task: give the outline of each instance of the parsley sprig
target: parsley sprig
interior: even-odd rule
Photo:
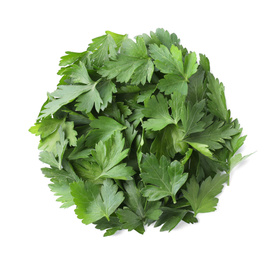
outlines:
[[[223,84],[211,73],[209,59],[201,53],[198,60],[195,52],[190,52],[181,45],[178,36],[162,29],[158,29],[149,35],[143,34],[132,40],[126,36],[107,31],[105,35],[93,39],[86,51],[80,53],[68,52],[61,59],[58,73],[61,77],[56,90],[50,93],[39,114],[36,123],[30,128],[30,132],[40,137],[40,160],[50,166],[41,169],[43,173],[51,182],[50,187],[64,208],[76,205],[75,214],[86,224],[94,223],[99,230],[106,230],[105,237],[123,229],[134,230],[143,234],[147,225],[162,226],[161,231],[170,231],[182,221],[189,223],[197,222],[197,214],[215,211],[218,201],[217,196],[222,190],[232,169],[248,156],[242,156],[238,151],[245,141],[246,136],[242,136],[242,130],[237,119],[233,119],[227,107]]]

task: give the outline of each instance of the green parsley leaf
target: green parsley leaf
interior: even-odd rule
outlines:
[[[99,177],[103,177],[117,179],[121,179],[128,180],[132,179],[131,176],[135,173],[131,167],[126,166],[126,163],[118,164],[128,155],[129,149],[124,149],[125,140],[120,132],[115,132],[113,136],[104,143],[101,141],[96,145],[95,150],[92,150],[92,154],[93,158],[98,165],[102,171]]]
[[[159,46],[155,44],[149,46],[149,48],[151,55],[155,61],[153,62],[156,66],[162,73],[166,74],[163,79],[161,79],[158,85],[159,89],[167,95],[172,93],[176,91],[184,95],[187,95],[188,89],[188,80],[197,70],[196,55],[194,52],[186,55],[183,64],[182,54],[181,50],[179,50],[176,46],[172,45],[169,52],[168,48],[163,45]]]
[[[76,147],[72,150],[68,157],[68,159],[73,160],[82,159],[84,158],[88,158],[91,153],[92,148],[87,148],[85,145],[86,137],[83,135],[78,139]]]
[[[179,47],[183,47],[180,44],[180,40],[175,33],[170,34],[167,30],[164,30],[163,28],[159,28],[154,32],[150,31],[150,36],[149,36],[145,34],[142,35],[147,45],[152,44],[157,44],[159,47],[161,44],[166,46],[169,50],[170,49],[172,45]]]
[[[135,174],[134,170],[130,166],[126,166],[126,163],[119,163],[128,155],[129,149],[124,149],[125,140],[120,132],[115,132],[113,136],[104,142],[100,141],[91,152],[92,156],[92,160],[84,160],[78,161],[73,164],[78,174],[84,178],[92,181],[95,183],[102,183],[103,179],[108,178],[124,180],[132,180],[131,176]]]
[[[219,82],[219,80],[214,77],[211,73],[208,73],[208,82],[207,86],[209,91],[207,94],[209,98],[208,103],[208,107],[211,112],[212,113],[220,119],[225,120],[223,121],[229,122],[230,114],[228,110],[227,109],[225,96],[224,92],[224,88],[223,84]]]
[[[91,44],[89,44],[88,51],[92,52],[91,57],[94,62],[95,65],[99,67],[103,65],[105,62],[111,59],[115,59],[117,55],[117,52],[123,41],[126,37],[126,35],[122,35],[118,34],[108,31],[106,31],[106,35],[101,36],[93,39]]]
[[[120,131],[126,128],[126,126],[124,126],[119,123],[110,117],[101,116],[97,119],[93,119],[90,125],[92,129],[88,134],[86,142],[87,146],[92,147],[97,143],[100,141],[105,141],[111,137],[116,131]]]
[[[71,192],[75,203],[77,207],[75,211],[77,215],[82,221],[85,224],[89,224],[95,222],[105,216],[108,221],[110,216],[118,207],[124,199],[123,191],[118,191],[118,187],[111,179],[106,179],[103,183],[103,185],[99,185],[88,182],[75,182],[70,184]]]
[[[59,63],[60,66],[64,66],[71,65],[71,64],[76,62],[77,61],[82,57],[83,57],[86,52],[82,52],[80,53],[67,51],[66,53],[65,51],[66,55],[62,56]]]
[[[56,144],[61,141],[61,136],[59,132],[59,130],[61,127],[64,133],[65,133],[65,137],[68,141],[70,146],[76,146],[77,140],[76,135],[77,137],[77,133],[74,129],[74,123],[70,121],[65,123],[65,119],[45,118],[40,122],[37,122],[34,126],[29,129],[29,131],[33,133],[33,134],[40,135],[41,139],[38,147],[41,151],[42,150],[52,153],[51,152],[55,155],[57,155],[57,149]]]
[[[68,143],[68,142],[67,138],[65,141],[65,135],[63,131],[61,125],[60,128],[58,130],[59,138],[60,136],[59,141],[56,142],[56,152],[58,159],[58,160],[54,157],[56,157],[54,153],[53,152],[43,151],[40,154],[40,159],[41,161],[50,165],[57,168],[61,169],[63,156]]]
[[[206,73],[210,72],[210,66],[209,59],[203,54],[199,54],[200,58],[200,65]]]
[[[195,178],[192,178],[187,185],[187,190],[182,190],[184,196],[189,202],[194,212],[195,217],[199,213],[211,212],[216,210],[215,208],[219,200],[215,197],[221,192],[223,188],[223,184],[227,181],[228,177],[227,174],[222,174],[218,173],[213,178],[209,177],[201,183],[201,185],[198,184]]]
[[[162,203],[156,202],[146,202],[145,198],[143,198],[141,192],[136,185],[134,181],[128,181],[125,185],[126,194],[125,203],[128,206],[121,209],[117,209],[116,213],[124,229],[128,229],[130,231],[135,230],[139,233],[143,234],[145,230],[143,225],[146,219],[148,219],[152,221],[157,220],[162,213],[160,209],[160,204]]]
[[[190,102],[187,103],[187,105],[183,106],[183,110],[180,116],[182,124],[182,128],[186,136],[189,136],[190,134],[197,133],[204,131],[205,123],[204,121],[200,121],[204,115],[203,109],[205,108],[205,100],[201,100],[200,102],[195,104],[192,106]]]
[[[104,66],[98,71],[103,77],[107,77],[109,79],[116,78],[118,82],[128,82],[130,79],[132,84],[138,84],[140,83],[144,85],[146,81],[150,82],[154,69],[153,64],[151,60],[147,54],[147,50],[143,38],[137,36],[136,43],[130,39],[126,39],[123,41],[121,50],[118,56],[117,60],[106,62]]]
[[[81,95],[82,94],[92,89],[90,85],[60,85],[57,90],[51,93],[51,95],[55,98],[46,104],[44,108],[41,112],[41,115],[37,119],[41,119],[53,114],[63,106],[71,102]]]
[[[175,122],[170,115],[168,109],[168,103],[165,97],[160,93],[156,96],[152,96],[150,100],[145,104],[145,108],[142,112],[146,117],[151,118],[144,122],[143,127],[150,130],[157,131],[162,129],[168,125],[170,124],[174,124]]]
[[[175,125],[168,125],[157,134],[151,146],[150,151],[155,154],[158,159],[163,155],[167,157],[174,158],[177,153],[185,154],[188,145],[184,140],[185,133],[177,126]]]
[[[116,216],[111,215],[108,220],[104,217],[99,220],[95,221],[94,224],[96,224],[95,228],[102,230],[106,230],[105,234],[104,232],[104,237],[109,236],[110,236],[116,233],[117,231],[122,229],[122,225],[119,220]]]
[[[149,183],[153,185],[146,185],[142,190],[142,194],[148,198],[148,200],[153,201],[158,200],[167,196],[171,196],[175,204],[176,202],[176,194],[178,191],[187,180],[188,174],[183,172],[184,168],[180,162],[176,161],[170,162],[170,160],[163,155],[160,159],[159,163],[157,159],[153,154],[149,155],[146,155],[141,165],[142,171],[140,175],[142,179],[145,183]]]
[[[72,169],[68,162],[64,162],[64,169],[60,170],[56,168],[42,168],[41,170],[45,177],[50,178],[51,182],[49,186],[52,192],[58,197],[57,201],[62,203],[61,208],[67,208],[74,205],[73,197],[72,197],[71,193],[70,184],[74,182],[78,182],[80,180],[79,178]]]
[[[162,214],[158,220],[155,225],[155,227],[162,225],[160,231],[170,231],[177,226],[187,213],[187,210],[179,209],[165,207],[163,208],[162,209],[163,213]]]
[[[226,139],[231,139],[231,136],[237,134],[237,130],[235,128],[234,129],[232,124],[228,124],[223,122],[224,121],[215,121],[213,124],[200,133],[195,133],[192,135],[189,136],[191,137],[186,138],[187,142],[193,142],[202,144],[206,145],[212,150],[214,150],[219,149],[223,147],[222,144],[224,144]]]

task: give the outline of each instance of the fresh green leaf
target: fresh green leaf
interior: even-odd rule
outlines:
[[[77,98],[77,97],[86,92],[92,89],[90,85],[60,85],[57,90],[50,94],[55,98],[51,101],[45,105],[44,109],[41,111],[41,115],[37,119],[41,119],[53,114],[63,106],[71,102]]]
[[[67,168],[71,166],[67,165],[69,166],[64,168],[66,168],[66,170],[64,169],[60,170],[56,168],[42,168],[41,170],[45,177],[50,178],[51,182],[49,186],[51,190],[55,195],[59,197],[57,201],[62,203],[61,208],[67,208],[74,205],[73,198],[71,194],[70,184],[74,182],[78,182],[79,180],[78,176],[73,171]]]
[[[160,93],[156,96],[152,96],[145,106],[144,110],[141,112],[147,117],[151,119],[149,119],[143,123],[143,127],[150,130],[157,131],[162,129],[168,125],[170,124],[174,124],[175,122],[170,115],[168,109],[168,103],[165,97]]]
[[[184,154],[186,151],[188,146],[184,139],[185,134],[184,133],[180,128],[175,125],[168,125],[157,134],[151,146],[150,151],[155,154],[158,159],[163,155],[167,157],[174,158],[177,153],[179,153]]]
[[[200,65],[204,70],[206,73],[210,72],[210,66],[209,59],[203,54],[199,54],[200,58]]]
[[[228,180],[228,174],[223,174],[217,173],[214,178],[209,177],[201,183],[201,185],[198,184],[195,178],[191,178],[187,185],[187,190],[182,190],[184,196],[189,202],[194,212],[195,217],[199,213],[203,213],[215,211],[218,201],[216,197],[221,192],[223,188],[223,184]]]
[[[100,141],[91,152],[92,156],[92,160],[84,160],[78,161],[74,163],[76,170],[83,178],[93,181],[93,183],[102,183],[103,179],[108,178],[124,180],[130,180],[133,178],[131,176],[135,174],[135,172],[132,167],[126,165],[126,163],[121,163],[122,160],[128,155],[129,149],[124,150],[124,146],[125,142],[120,132],[115,132],[109,139],[104,142]]]
[[[197,63],[197,59],[196,54],[195,52],[191,52],[185,56],[184,63],[184,75],[185,79],[189,79],[192,75],[196,73],[198,65]]]
[[[176,161],[171,162],[167,157],[163,156],[160,159],[160,163],[157,159],[153,154],[149,154],[151,155],[146,155],[141,166],[142,170],[141,177],[144,182],[152,185],[146,185],[142,190],[142,194],[146,197],[151,201],[158,200],[167,196],[171,196],[175,204],[176,202],[176,194],[178,191],[187,180],[188,174],[183,172],[184,168],[180,162]]]
[[[123,41],[121,51],[116,60],[106,62],[104,66],[98,71],[103,77],[107,77],[109,79],[116,78],[118,82],[125,83],[131,80],[131,84],[138,84],[140,83],[144,85],[147,81],[150,83],[154,68],[151,60],[148,56],[146,47],[143,38],[137,36],[136,43],[130,39],[126,39]]]
[[[181,76],[173,74],[168,74],[164,76],[164,79],[162,79],[159,81],[158,88],[159,88],[161,92],[163,92],[167,95],[177,92],[181,93],[183,95],[187,95],[188,91],[188,86],[187,81],[183,80],[183,79]]]
[[[180,44],[180,40],[175,33],[170,34],[167,30],[164,30],[163,28],[159,28],[154,32],[150,31],[150,36],[143,34],[142,36],[144,39],[147,45],[152,44],[157,44],[159,47],[161,44],[166,46],[169,50],[173,44],[174,45],[178,47],[182,47]]]
[[[189,79],[189,85],[187,99],[188,100],[193,104],[195,104],[201,102],[201,101],[206,99],[206,95],[207,87],[205,83],[205,73],[199,66],[199,68],[196,73],[192,75]]]
[[[177,47],[172,45],[169,51],[163,44],[159,46],[155,44],[149,46],[149,48],[151,55],[155,61],[153,62],[156,66],[162,73],[166,74],[163,79],[161,79],[158,85],[159,89],[167,95],[172,93],[176,91],[186,96],[188,92],[188,79],[197,71],[196,54],[194,53],[190,53],[186,55],[183,64],[182,54],[181,50]]]
[[[76,146],[77,142],[77,133],[74,129],[74,123],[72,122],[65,122],[65,120],[64,119],[60,120],[53,119],[49,118],[50,119],[44,119],[39,123],[37,123],[37,126],[39,126],[38,131],[37,130],[38,135],[41,135],[41,139],[38,148],[45,151],[52,153],[56,156],[57,154],[57,148],[56,144],[61,141],[61,136],[58,129],[62,128],[63,132],[65,133],[65,137],[68,141],[70,146]]]
[[[92,129],[89,133],[87,137],[86,143],[88,147],[94,147],[94,145],[100,141],[105,141],[111,137],[116,131],[120,131],[126,128],[126,127],[122,125],[113,119],[109,117],[104,116],[100,116],[98,119],[94,119],[90,124],[90,125]]]
[[[86,52],[82,52],[80,53],[67,51],[66,53],[65,51],[66,55],[62,56],[60,61],[59,64],[60,66],[64,66],[71,65],[73,63],[74,63],[80,59],[85,53]]]
[[[209,98],[208,102],[207,102],[209,110],[216,116],[220,119],[229,122],[230,115],[228,110],[227,109],[225,96],[224,92],[224,88],[223,84],[219,82],[219,80],[214,77],[211,73],[208,73],[208,83],[207,85],[209,92],[206,93]]]
[[[75,182],[70,184],[71,191],[76,207],[75,211],[77,215],[82,221],[85,224],[89,224],[95,222],[105,216],[108,221],[110,216],[119,206],[123,202],[124,198],[122,191],[118,191],[118,187],[112,180],[106,179],[103,183],[103,185],[99,185],[88,182]]]
[[[108,31],[106,31],[106,35],[101,36],[93,39],[91,44],[89,44],[88,51],[92,52],[91,57],[94,62],[95,65],[99,67],[103,65],[105,62],[111,59],[115,59],[117,55],[117,52],[123,41],[126,37],[126,35],[122,35],[118,34]]]
[[[158,220],[155,225],[155,227],[157,227],[163,224],[163,225],[160,230],[161,231],[169,231],[169,232],[179,224],[186,214],[187,212],[187,210],[179,209],[164,207],[165,208],[162,208],[163,213],[162,214]]]
[[[192,106],[190,102],[187,103],[187,105],[183,106],[181,114],[180,112],[180,116],[182,124],[182,129],[187,137],[191,134],[196,133],[198,133],[204,131],[205,123],[205,122],[201,120],[204,115],[203,109],[205,108],[205,100],[202,100],[198,103],[197,103]]]
[[[92,148],[87,148],[85,145],[86,137],[83,135],[78,139],[76,147],[74,148],[68,157],[71,160],[75,160],[79,159],[88,158],[91,153]]]
[[[119,219],[115,216],[110,215],[109,220],[108,220],[104,217],[99,220],[98,220],[94,222],[96,225],[95,227],[98,229],[102,230],[106,230],[105,234],[104,232],[104,237],[109,236],[110,236],[116,233],[117,231],[122,229],[122,225],[119,221]]]
[[[207,145],[209,149],[214,150],[219,149],[223,147],[222,144],[224,144],[226,139],[231,139],[231,136],[237,134],[237,130],[235,128],[234,129],[232,124],[228,124],[223,122],[224,121],[215,121],[214,123],[203,131],[199,133],[195,133],[186,139],[187,142],[198,143],[202,144]]]

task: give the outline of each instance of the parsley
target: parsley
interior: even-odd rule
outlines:
[[[56,90],[50,93],[39,114],[36,123],[28,130],[39,137],[40,160],[49,166],[42,169],[43,174],[51,180],[49,186],[64,208],[75,206],[75,212],[84,224],[94,223],[96,228],[106,231],[104,235],[109,236],[122,229],[133,230],[143,234],[147,225],[162,226],[160,231],[170,231],[182,221],[189,223],[197,223],[197,214],[215,211],[218,201],[217,196],[222,190],[225,183],[229,181],[229,174],[236,165],[247,157],[237,152],[247,137],[242,135],[242,130],[237,119],[233,119],[227,108],[223,84],[211,73],[209,59],[201,53],[198,60],[195,52],[190,52],[181,45],[177,36],[162,29],[158,29],[148,35],[144,34],[136,37],[134,41],[126,36],[107,31],[105,35],[93,39],[86,51],[80,53],[68,52],[61,59],[58,73],[61,77]]]

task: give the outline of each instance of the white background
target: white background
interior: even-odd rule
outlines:
[[[1,140],[0,237],[0,258],[4,260],[23,259],[168,259],[264,259],[269,260],[276,259],[275,247],[276,219],[275,208],[276,158],[275,145],[275,106],[276,48],[275,31],[276,19],[274,1],[160,1],[81,1],[58,0],[54,1],[9,1],[0,2],[1,46],[0,64],[1,90],[0,111],[1,115],[0,132]],[[47,91],[51,92],[55,90],[59,79],[57,75],[59,58],[67,51],[84,51],[92,38],[100,36],[106,29],[122,34],[126,33],[131,37],[154,30],[159,26],[177,34],[182,44],[190,50],[206,54],[210,60],[212,73],[224,83],[228,105],[232,112],[233,118],[238,118],[248,137],[243,150],[244,155],[255,151],[257,152],[233,171],[230,186],[225,187],[221,195],[217,211],[199,215],[199,223],[192,225],[182,225],[171,232],[159,232],[159,228],[149,227],[143,236],[135,232],[122,232],[115,236],[104,238],[102,232],[95,229],[93,225],[84,226],[74,213],[74,208],[60,209],[60,205],[47,186],[49,182],[40,171],[42,164],[38,159],[37,147],[39,139],[28,132],[29,127],[33,125],[42,104],[45,100]]]

